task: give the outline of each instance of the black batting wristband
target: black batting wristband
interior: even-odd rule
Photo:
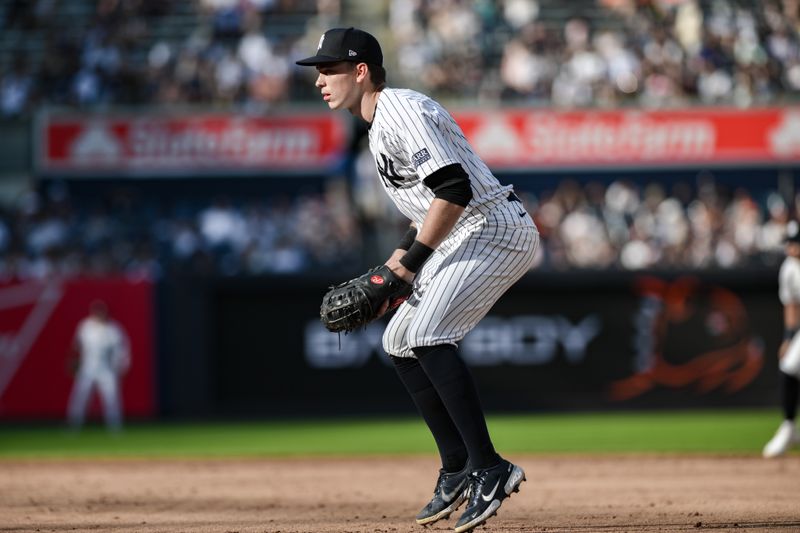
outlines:
[[[396,247],[396,249],[409,250],[415,240],[417,233],[417,229],[411,225]]]
[[[413,273],[417,272],[434,251],[435,250],[417,240],[414,241],[407,252],[399,261],[404,267]]]
[[[783,339],[787,341],[791,341],[794,337],[800,328],[786,328],[785,327]]]

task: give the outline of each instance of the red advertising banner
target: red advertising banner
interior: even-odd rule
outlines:
[[[227,115],[166,116],[149,115],[139,116],[69,116],[43,115],[39,118],[37,167],[40,172],[80,172],[85,175],[112,171],[134,174],[168,173],[194,175],[198,173],[223,171],[268,172],[278,171],[303,172],[327,169],[343,155],[349,135],[346,125],[338,114],[319,115],[281,115],[262,117]]]
[[[467,138],[488,165],[495,168],[535,169],[545,167],[675,165],[687,164],[786,163],[800,161],[800,108],[745,109],[695,109],[652,111],[575,111],[565,112],[522,110],[470,111],[454,113]]]
[[[19,282],[0,284],[0,420],[23,419],[65,419],[69,400],[76,378],[78,360],[72,346],[78,324],[87,316],[93,302],[102,301],[107,308],[111,319],[115,321],[128,339],[131,364],[120,379],[123,413],[137,417],[148,417],[155,414],[154,342],[153,321],[153,284],[149,281],[134,281],[122,278],[108,279],[79,279]],[[89,405],[89,416],[101,413],[96,389]]]

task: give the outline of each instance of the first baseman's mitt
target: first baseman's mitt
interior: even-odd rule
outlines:
[[[412,293],[412,286],[394,274],[385,264],[371,270],[359,277],[334,287],[323,297],[320,313],[321,321],[330,332],[349,332],[365,325],[375,319],[382,305],[388,300],[389,306],[388,310],[393,309],[400,305]]]

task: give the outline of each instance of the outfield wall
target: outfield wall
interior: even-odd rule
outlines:
[[[771,406],[777,401],[777,366],[775,356],[782,332],[775,272],[696,275],[583,274],[531,274],[510,291],[460,346],[460,352],[474,370],[486,409],[497,411],[524,411]],[[162,294],[161,404],[164,415],[276,416],[408,412],[414,411],[381,347],[381,323],[341,337],[324,330],[317,319],[319,300],[331,280],[298,278],[195,281],[166,286]]]
[[[127,416],[150,419],[158,413],[155,376],[154,285],[149,279],[118,278],[53,278],[46,281],[32,280],[0,283],[0,420],[58,419],[66,417],[67,404],[81,363],[75,344],[77,325],[88,315],[93,302],[102,301],[129,341],[130,364],[121,379],[121,395]],[[89,406],[89,414],[99,416],[99,403],[95,399]]]
[[[69,352],[74,329],[92,300],[103,299],[131,337],[132,367],[121,383],[128,417],[155,418],[314,416],[353,414],[413,413],[413,407],[381,347],[382,323],[341,337],[325,331],[318,320],[319,299],[334,279],[299,277],[204,279],[182,277],[154,283],[132,279],[72,280],[48,284],[29,282],[0,286],[0,420],[63,418],[73,378]],[[486,408],[491,411],[546,411],[657,408],[752,407],[777,405],[777,365],[775,354],[782,335],[781,307],[777,298],[776,270],[695,275],[607,273],[579,274],[532,273],[519,282],[460,345],[460,353],[473,369]],[[336,273],[342,279],[353,273]]]

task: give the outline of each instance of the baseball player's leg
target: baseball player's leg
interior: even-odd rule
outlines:
[[[413,295],[399,307],[387,326],[383,335],[383,346],[393,363],[398,376],[411,397],[434,437],[442,462],[442,467],[445,471],[454,472],[462,469],[467,459],[466,449],[458,431],[455,427],[430,380],[425,373],[415,355],[406,342],[406,330],[420,302]]]
[[[435,440],[441,459],[443,469],[447,472],[457,472],[462,470],[467,461],[467,451],[458,430],[451,419],[439,395],[417,359],[413,357],[398,357],[390,356],[401,381],[409,393],[420,413],[430,430]]]
[[[792,339],[784,355],[779,359],[779,367],[782,373],[796,378],[800,378],[800,333],[796,333]]]
[[[502,502],[514,492],[518,492],[520,484],[525,480],[525,473],[521,468],[500,457],[496,452],[488,431],[476,387],[468,368],[457,354],[454,345],[446,344],[437,346],[414,348],[421,365],[433,384],[466,445],[469,455],[469,474],[467,479],[469,495],[469,502],[454,528],[458,532],[468,531],[483,523],[496,513]]]
[[[108,369],[98,376],[98,387],[102,402],[106,427],[114,431],[121,429],[122,421],[121,405],[118,382],[116,374],[112,370]]]
[[[447,517],[466,500],[468,487],[467,478],[469,470],[467,463],[467,451],[460,434],[436,390],[414,354],[405,342],[407,328],[419,302],[413,296],[399,308],[384,332],[383,343],[385,351],[390,354],[403,354],[403,357],[389,355],[400,379],[406,388],[435,440],[442,464],[431,499],[416,516],[417,524],[426,525]]]
[[[796,377],[781,372],[781,392],[782,408],[784,419],[772,438],[767,443],[764,447],[762,453],[765,458],[770,458],[777,457],[786,453],[794,444],[800,444],[800,435],[795,422],[797,409],[798,391],[800,387],[800,383]]]
[[[76,429],[81,427],[84,422],[89,399],[93,384],[93,377],[83,372],[79,372],[73,386],[68,404],[67,414],[68,422],[71,427]]]
[[[474,469],[486,468],[497,463],[499,458],[490,439],[478,393],[470,372],[463,360],[458,356],[455,346],[448,344],[413,348],[420,364],[439,396],[467,448],[470,466]]]
[[[800,444],[800,435],[795,422],[796,418],[798,397],[800,393],[800,381],[798,377],[800,373],[800,332],[794,336],[779,364],[781,381],[781,398],[783,417],[783,421],[773,436],[763,448],[762,455],[766,458],[771,458],[783,455],[795,444]]]
[[[782,401],[782,407],[785,420],[788,420],[794,422],[796,420],[798,396],[800,392],[800,381],[797,377],[786,374],[783,374]]]
[[[442,467],[445,472],[456,472],[462,470],[467,460],[467,450],[459,432],[452,420],[436,389],[418,361],[417,356],[407,343],[407,330],[421,304],[416,292],[399,307],[387,326],[382,339],[384,350],[390,355],[400,379],[408,391],[434,437],[441,457]],[[442,255],[434,254],[424,267],[415,281],[415,287],[425,286],[443,259]]]
[[[391,356],[399,377],[412,398],[435,440],[441,459],[442,465],[434,489],[433,497],[420,511],[416,517],[417,524],[426,525],[447,517],[466,500],[468,487],[467,478],[469,471],[467,463],[467,450],[460,433],[450,416],[437,391],[415,357],[399,357]]]
[[[456,352],[455,343],[461,340],[491,308],[500,296],[530,268],[538,241],[538,233],[531,227],[486,228],[463,242],[457,249],[442,260],[431,280],[420,288],[420,300],[406,328],[406,341],[417,356],[422,367],[434,386],[468,449],[471,472],[469,480],[471,495],[466,509],[456,525],[456,531],[467,531],[483,523],[498,510],[503,500],[518,490],[525,476],[522,469],[503,459],[496,453],[488,431],[478,393],[468,368]]]

